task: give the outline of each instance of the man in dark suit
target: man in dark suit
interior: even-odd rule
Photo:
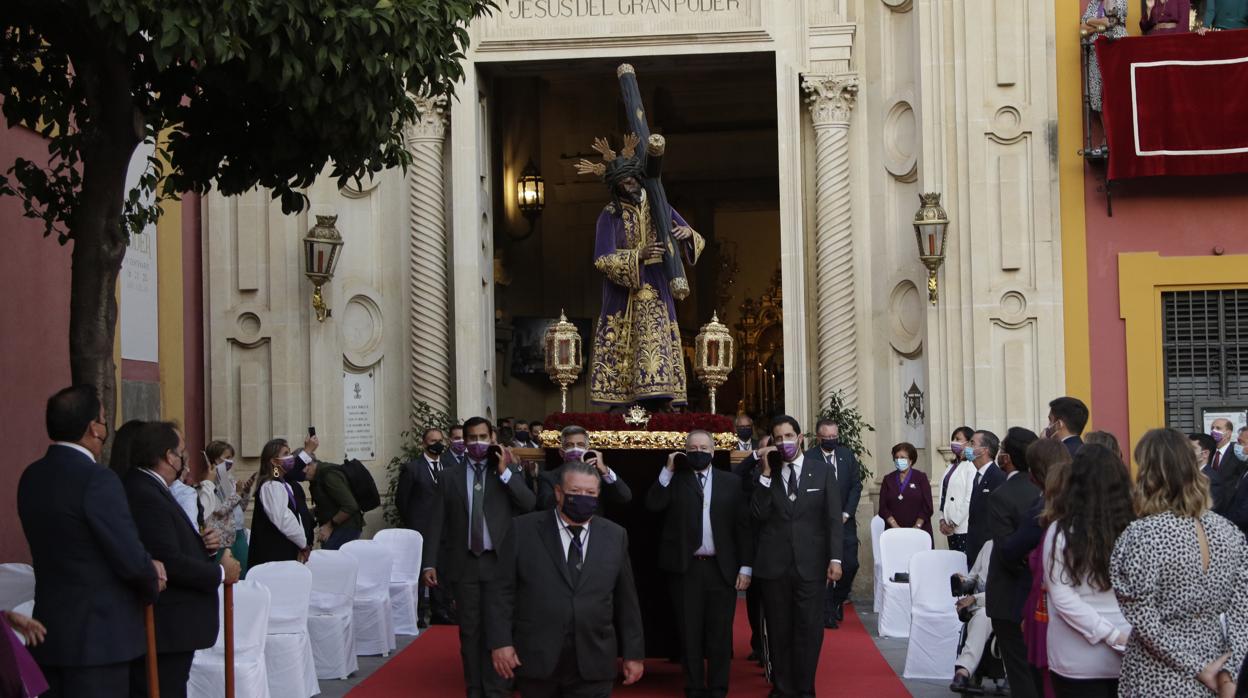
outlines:
[[[1234,447],[1237,441],[1237,435],[1234,429],[1234,424],[1224,417],[1213,420],[1209,435],[1215,445],[1210,454],[1211,490],[1215,512],[1224,515],[1228,512],[1240,481],[1248,465],[1244,460],[1237,457]]]
[[[968,566],[973,565],[984,542],[991,537],[989,525],[988,496],[1005,481],[1005,475],[995,462],[999,448],[999,439],[994,433],[981,429],[973,434],[970,441],[964,448],[964,455],[976,468],[970,500],[968,517],[967,550]]]
[[[535,504],[535,496],[527,487],[509,451],[494,444],[492,424],[485,418],[475,417],[464,423],[467,462],[445,470],[440,480],[423,552],[423,582],[431,588],[449,582],[457,605],[461,651],[467,696],[474,698],[485,696],[510,697],[510,686],[489,669],[490,653],[485,639],[483,612],[486,606],[486,583],[492,579],[498,561],[497,550],[511,529],[513,516],[531,511]]]
[[[463,430],[463,426],[459,424],[455,424],[448,428],[449,443],[447,451],[448,457],[446,465],[463,465],[466,461],[466,444],[464,440]]]
[[[759,442],[754,433],[754,425],[752,417],[744,412],[735,417],[734,424],[737,441],[736,450],[741,451],[753,451],[758,448]]]
[[[1066,446],[1072,458],[1083,443],[1081,436],[1089,419],[1089,411],[1085,403],[1077,398],[1066,396],[1055,399],[1049,403],[1050,411],[1048,418],[1049,423],[1046,432],[1046,436],[1059,440]]]
[[[1248,484],[1248,467],[1244,467],[1241,471],[1238,481],[1234,483],[1234,491],[1227,498],[1227,503],[1225,507],[1225,516],[1239,527],[1248,536]],[[1248,426],[1240,428],[1237,442],[1230,447],[1239,461],[1248,461]],[[1211,437],[1201,434],[1207,439],[1212,443]],[[1229,482],[1225,484],[1229,487],[1233,484]]]
[[[841,497],[843,533],[842,563],[843,577],[827,589],[824,616],[825,627],[835,629],[843,619],[843,605],[848,599],[858,567],[858,538],[855,515],[862,491],[862,483],[859,477],[859,465],[853,451],[839,442],[839,426],[833,419],[820,420],[816,427],[816,435],[820,443],[805,454],[806,459],[823,460],[832,469]]]
[[[218,587],[222,582],[231,583],[239,579],[240,566],[227,549],[219,565],[213,561],[209,546],[221,547],[215,533],[202,535],[188,520],[169,490],[169,485],[180,477],[187,466],[184,439],[173,423],[151,422],[144,425],[136,435],[132,450],[135,467],[126,474],[124,483],[130,506],[141,539],[151,554],[165,564],[169,581],[155,605],[156,642],[158,649],[159,688],[161,696],[176,698],[186,696],[186,686],[195,650],[212,647],[218,635]],[[131,697],[138,698],[148,695],[145,662],[141,657],[132,663]]]
[[[761,471],[761,466],[758,459],[758,448],[769,444],[771,438],[765,435],[760,439],[754,439],[753,422],[747,413],[737,416],[737,425],[738,450],[746,450],[745,446],[750,446],[751,452],[732,470],[740,479],[748,499]],[[747,617],[751,631],[750,647],[751,651],[747,659],[763,665],[762,596],[762,586],[753,582],[746,591],[746,599]],[[749,436],[743,438],[748,428]]]
[[[423,450],[421,455],[405,463],[400,470],[398,483],[396,487],[396,508],[404,527],[418,531],[424,539],[429,536],[431,518],[437,493],[437,484],[444,470],[455,465],[456,461],[446,448],[442,429],[428,428],[422,435]],[[449,623],[453,614],[449,599],[442,589],[425,588],[419,599],[418,625],[426,628],[431,620],[436,623]]]
[[[781,416],[772,423],[772,445],[758,450],[761,469],[751,495],[751,508],[757,531],[754,573],[761,584],[773,681],[773,697],[814,696],[814,682],[824,631],[821,623],[827,585],[842,579],[843,520],[839,488],[831,467],[820,459],[805,459],[801,448],[801,428],[793,417]]]
[[[671,595],[681,637],[687,697],[695,698],[721,698],[728,693],[733,623],[738,592],[749,588],[752,574],[753,542],[748,502],[739,478],[733,473],[713,468],[714,438],[707,431],[693,430],[686,437],[686,451],[671,453],[656,482],[647,492],[646,505],[649,510],[665,514],[659,546],[659,568],[669,575]]]
[[[1038,696],[1026,655],[1026,647],[1021,628],[1022,608],[1031,587],[1031,575],[1027,563],[1027,556],[1040,541],[1042,532],[1035,519],[1035,506],[1042,492],[1030,478],[1025,454],[1027,447],[1038,438],[1034,432],[1020,427],[1013,427],[1008,430],[998,462],[1008,479],[988,496],[989,522],[993,546],[986,585],[986,612],[991,620],[1010,685],[1011,695],[1015,698],[1030,698]],[[1012,538],[1024,529],[1030,530],[1030,545]]]
[[[487,629],[495,673],[506,679],[515,678],[522,698],[603,698],[610,695],[617,672],[617,658],[622,656],[625,686],[640,680],[644,670],[644,631],[630,563],[627,531],[614,522],[596,516],[601,475],[595,467],[582,463],[569,463],[563,470],[556,491],[557,507],[518,517],[503,542],[497,575],[490,585]]]
[[[113,698],[129,694],[130,662],[145,653],[144,605],[155,602],[159,590],[164,588],[165,568],[151,559],[139,538],[120,482],[113,471],[97,463],[108,431],[96,388],[81,384],[59,391],[48,400],[45,417],[48,436],[53,442],[44,457],[28,466],[19,480],[16,499],[19,517],[30,549],[36,580],[34,616],[47,628],[45,641],[30,650],[48,680],[50,698]]]
[[[601,452],[589,449],[589,434],[585,428],[573,424],[563,428],[560,437],[561,443],[560,454],[564,464],[572,462],[586,462],[597,469],[602,479],[602,499],[603,503],[626,504],[632,500],[631,488],[607,466]],[[555,506],[554,489],[561,476],[563,465],[543,472],[539,475],[544,480],[538,493],[537,508],[544,509]]]

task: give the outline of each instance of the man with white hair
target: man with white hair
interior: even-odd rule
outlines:
[[[604,503],[625,504],[632,500],[631,488],[611,469],[607,466],[601,452],[589,448],[589,432],[583,427],[576,425],[567,425],[560,431],[560,454],[563,465],[541,473],[541,478],[545,481],[538,493],[537,510],[547,509],[555,506],[554,489],[559,481],[564,465],[573,462],[584,462],[594,467],[599,473],[602,480],[601,496]]]

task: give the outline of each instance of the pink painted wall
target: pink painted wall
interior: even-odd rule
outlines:
[[[202,458],[195,457],[205,446],[206,418],[205,376],[202,242],[201,233],[201,201],[198,195],[189,193],[182,196],[182,267],[183,289],[184,428],[187,450],[192,463],[196,464],[195,475],[202,476],[203,471]]]
[[[0,255],[0,385],[4,391],[0,404],[0,443],[4,443],[4,458],[0,460],[0,562],[29,561],[29,553],[17,514],[16,493],[18,480],[25,467],[44,454],[48,443],[44,423],[45,402],[51,394],[70,383],[68,340],[71,247],[58,245],[55,238],[43,238],[41,223],[23,217],[19,199],[0,196],[0,224],[7,254]],[[8,129],[0,125],[0,171],[7,170],[18,156],[37,161],[47,157],[45,141],[34,133],[21,128]]]
[[[1107,217],[1104,194],[1096,190],[1101,181],[1090,172],[1085,178],[1086,236],[1087,241],[1093,414],[1094,427],[1113,432],[1128,449],[1138,435],[1128,433],[1125,325],[1120,316],[1117,257],[1118,253],[1156,251],[1165,256],[1213,256],[1213,249],[1220,246],[1226,254],[1248,254],[1248,176],[1151,179],[1114,183],[1113,218]],[[1243,275],[1248,282],[1248,268]]]

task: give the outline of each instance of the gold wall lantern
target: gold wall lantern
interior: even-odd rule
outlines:
[[[928,270],[928,287],[930,304],[935,305],[938,299],[937,272],[945,258],[945,249],[949,220],[946,212],[940,204],[941,195],[937,193],[920,193],[919,197],[922,205],[915,215],[913,223],[920,260]]]
[[[321,290],[323,285],[332,279],[343,243],[343,239],[336,227],[337,215],[316,215],[316,224],[303,239],[305,251],[305,274],[314,286],[312,302],[318,322],[323,322],[332,315],[332,310],[325,304]]]

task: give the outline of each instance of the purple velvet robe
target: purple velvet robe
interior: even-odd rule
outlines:
[[[680,332],[676,318],[674,300],[662,263],[644,264],[642,257],[645,248],[658,238],[644,199],[640,206],[608,204],[599,215],[596,232],[595,266],[604,276],[602,306],[593,341],[589,384],[591,401],[602,404],[629,404],[641,399],[669,398],[677,405],[687,401],[686,376]],[[692,238],[681,244],[684,259],[688,265],[695,264],[706,242],[695,231]],[[674,209],[672,215],[674,226],[688,226]]]
[[[1148,35],[1174,33],[1181,33],[1189,31],[1191,5],[1190,0],[1156,0],[1149,11],[1140,21],[1140,26],[1143,33]],[[1160,24],[1174,24],[1174,27],[1156,28]]]

